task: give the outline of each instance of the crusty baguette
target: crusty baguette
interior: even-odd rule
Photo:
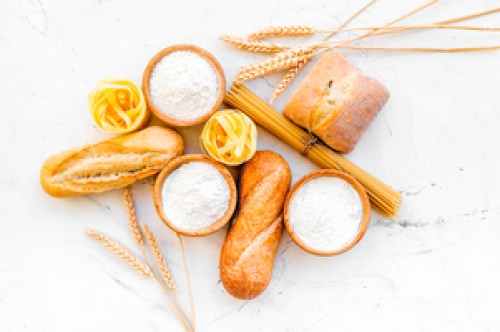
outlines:
[[[241,172],[239,182],[239,211],[233,220],[222,247],[220,259],[220,277],[225,288],[230,294],[239,299],[251,299],[259,295],[265,290],[271,279],[275,255],[277,250],[283,227],[282,211],[285,197],[289,187],[291,175],[287,162],[279,155],[270,151],[258,151],[244,166]]]
[[[41,186],[49,194],[56,197],[62,197],[83,194],[96,193],[125,187],[136,181],[152,175],[161,170],[167,162],[183,153],[184,149],[184,143],[182,137],[175,131],[166,127],[153,126],[138,132],[118,137],[95,144],[69,150],[49,157],[42,166],[40,177]]]
[[[300,126],[312,132],[332,148],[343,153],[348,153],[353,149],[378,112],[385,104],[389,97],[389,93],[383,85],[374,79],[363,75],[359,69],[344,58],[341,53],[334,51],[328,51],[323,54],[317,63],[301,83],[286,105],[283,112],[285,116]]]

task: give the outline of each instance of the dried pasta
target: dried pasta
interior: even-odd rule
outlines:
[[[149,120],[150,114],[147,108],[144,96],[141,90],[132,82],[128,80],[118,79],[102,79],[89,94],[89,105],[92,116],[96,125],[104,131],[116,133],[127,133],[141,128],[146,125]]]
[[[252,157],[256,150],[257,136],[256,126],[252,120],[242,112],[231,109],[225,109],[216,113],[209,119],[205,125],[201,135],[201,141],[203,149],[213,158],[218,161],[228,165],[238,165],[246,161]]]
[[[364,187],[369,197],[372,204],[383,214],[387,216],[392,216],[396,215],[401,203],[401,195],[396,191],[332,150],[323,144],[280,114],[269,105],[256,96],[253,92],[241,84],[233,84],[226,96],[224,102],[243,111],[260,125],[272,133],[322,168],[331,168],[343,171],[348,173],[358,180]]]

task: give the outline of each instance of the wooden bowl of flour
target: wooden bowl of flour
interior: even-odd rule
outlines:
[[[237,199],[237,191],[234,178],[226,167],[205,155],[193,154],[178,157],[169,162],[160,173],[157,178],[153,189],[154,201],[157,212],[163,222],[175,232],[186,236],[197,237],[209,235],[215,232],[227,224],[235,211]]]
[[[350,249],[358,243],[364,235],[368,227],[370,216],[370,206],[368,197],[362,185],[349,174],[331,169],[325,169],[313,172],[301,178],[292,188],[288,194],[285,202],[284,215],[285,226],[293,241],[304,250],[312,254],[320,256],[330,256],[342,253]]]
[[[226,87],[225,75],[220,64],[214,56],[207,51],[197,46],[188,44],[176,44],[163,49],[153,56],[149,62],[143,74],[142,87],[148,108],[162,121],[171,126],[184,127],[193,126],[204,122],[219,108],[222,103]]]

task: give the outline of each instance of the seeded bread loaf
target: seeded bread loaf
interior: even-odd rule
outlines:
[[[285,197],[288,191],[291,177],[290,169],[286,161],[279,155],[270,151],[258,151],[244,166],[241,172],[239,182],[239,210],[233,219],[222,248],[220,259],[220,277],[225,288],[230,294],[239,299],[251,299],[262,293],[267,287],[271,279],[275,255],[277,250],[283,227],[283,218],[282,211]]]
[[[95,144],[65,151],[50,157],[43,164],[40,175],[41,186],[50,196],[61,197],[102,192],[125,187],[136,181],[152,175],[158,172],[165,166],[167,162],[183,153],[184,145],[182,138],[177,132],[171,129],[157,126],[153,126],[138,132],[118,137]]]
[[[389,97],[389,93],[383,85],[374,79],[363,75],[359,69],[345,59],[341,53],[334,51],[326,51],[301,83],[286,105],[283,112],[285,116],[300,126],[310,131],[320,138],[323,142],[339,152],[348,153],[353,149],[378,112],[385,104]]]

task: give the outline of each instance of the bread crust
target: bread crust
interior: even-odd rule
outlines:
[[[117,137],[106,141],[61,152],[50,157],[43,164],[40,174],[40,182],[43,189],[50,195],[56,197],[61,197],[102,192],[125,187],[136,181],[152,175],[158,172],[172,159],[182,154],[184,150],[184,143],[182,137],[175,130],[158,126],[152,126],[138,132]]]
[[[220,277],[223,285],[230,294],[239,299],[252,299],[259,295],[265,290],[271,279],[275,255],[279,244],[283,227],[283,218],[282,211],[285,198],[289,188],[291,177],[290,169],[285,159],[276,153],[269,151],[257,151],[253,158],[244,165],[239,177],[239,209],[231,224],[222,247],[220,259]]]
[[[284,115],[298,125],[305,128],[313,133],[335,150],[345,153],[352,151],[362,135],[389,98],[389,92],[381,83],[362,74],[358,68],[346,60],[341,53],[334,51],[327,51],[321,57],[318,62],[301,83],[284,108]],[[330,87],[335,90],[327,96],[325,92]]]

